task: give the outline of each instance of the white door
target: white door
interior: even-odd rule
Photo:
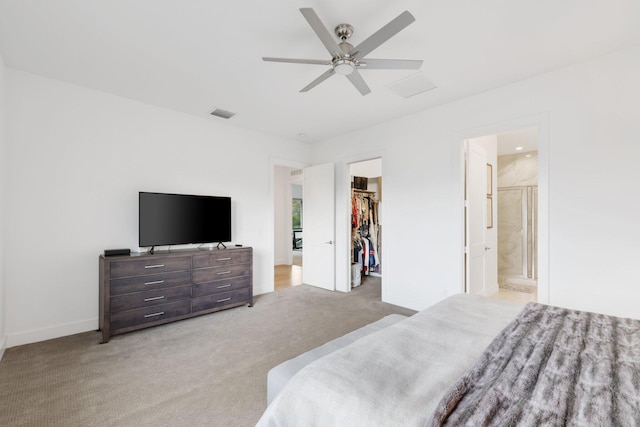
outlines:
[[[303,193],[303,263],[303,283],[335,291],[335,206],[334,167],[332,163],[309,167],[304,169]]]
[[[487,165],[485,152],[476,144],[468,144],[467,151],[466,196],[466,281],[466,293],[481,294],[485,291],[485,253],[488,248],[485,241],[487,206]]]

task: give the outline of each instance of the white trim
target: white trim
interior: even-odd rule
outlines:
[[[94,318],[87,320],[53,326],[45,328],[26,331],[14,334],[9,334],[7,337],[7,346],[8,348],[47,340],[76,334],[91,331],[97,331],[98,318]],[[96,334],[96,341],[97,343],[100,337]]]
[[[1,361],[4,355],[5,351],[7,347],[7,337],[2,337],[2,339],[0,342],[0,361]]]

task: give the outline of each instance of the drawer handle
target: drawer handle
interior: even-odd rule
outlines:
[[[156,316],[160,316],[166,313],[162,312],[156,312],[158,313],[147,314],[149,315],[144,315],[145,318],[156,317]]]
[[[161,268],[165,266],[164,264],[156,264],[158,265],[152,265],[146,266],[143,268],[147,269],[156,268]]]
[[[160,284],[164,283],[164,280],[159,280],[157,281],[145,282],[145,285],[151,285]]]
[[[224,302],[229,301],[233,298],[228,297],[230,298],[220,299],[222,300],[217,300],[217,304],[218,303]]]
[[[218,261],[222,261],[231,260],[231,257],[227,257],[225,258],[220,258],[216,260]]]
[[[157,296],[159,297],[154,297],[146,298],[145,297],[144,302],[154,301],[155,300],[163,299],[166,297],[164,296]]]
[[[233,273],[230,271],[226,271],[222,272],[218,272],[217,275],[223,275]]]
[[[218,286],[217,289],[225,288],[233,286],[230,284],[226,284],[224,285]]]

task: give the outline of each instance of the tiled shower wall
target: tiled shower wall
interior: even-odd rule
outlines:
[[[498,281],[500,285],[511,284],[535,285],[537,276],[537,203],[538,159],[537,152],[498,156],[497,184],[498,188]]]

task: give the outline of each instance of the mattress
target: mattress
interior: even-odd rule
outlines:
[[[523,309],[523,304],[463,294],[453,296],[421,312],[361,338],[310,363],[298,371],[268,407],[257,425],[261,427],[270,426],[387,426],[423,426],[450,385],[468,371],[490,343]]]
[[[406,316],[396,314],[392,314],[374,322],[307,352],[280,364],[269,371],[267,378],[267,403],[270,404],[276,396],[296,373],[303,368],[314,361],[350,344],[365,336],[385,328],[406,318]]]

